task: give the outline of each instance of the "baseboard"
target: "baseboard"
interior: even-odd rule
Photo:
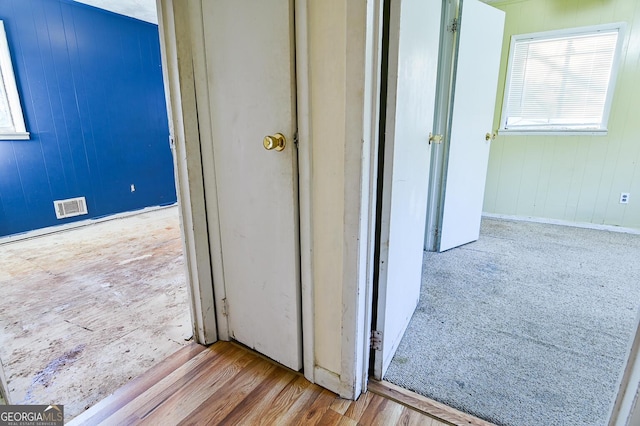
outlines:
[[[322,367],[316,366],[314,369],[314,378],[313,382],[318,385],[335,393],[340,395],[340,376],[337,374],[326,369]]]
[[[23,233],[0,237],[0,245],[7,243],[33,238],[54,233],[61,232],[111,220],[121,219],[154,211],[171,208],[177,206],[177,203],[169,205],[149,207],[137,210],[114,214],[97,218],[83,220],[71,223],[47,227]]]
[[[579,228],[599,230],[640,235],[640,229],[628,228],[612,225],[596,224],[584,222],[575,222],[563,220],[537,217],[508,215],[489,213],[483,212],[482,216],[486,218],[513,221],[520,221],[554,225],[567,226]]]

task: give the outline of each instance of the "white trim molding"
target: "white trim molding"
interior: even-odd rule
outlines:
[[[208,234],[198,117],[197,111],[189,16],[188,11],[190,2],[169,0],[157,0],[157,6],[165,88],[176,179],[176,187],[180,209],[180,218],[186,267],[187,286],[189,294],[194,335],[197,341],[202,344],[209,344],[217,341],[217,335],[210,250]]]
[[[0,237],[0,245],[11,242],[29,239],[41,236],[74,229],[99,223],[107,221],[121,219],[133,216],[144,214],[149,212],[176,207],[176,203],[170,205],[149,207],[141,209],[95,218],[88,219],[39,229],[18,234],[9,235],[4,237]]]
[[[634,336],[630,345],[629,355],[624,372],[620,378],[618,393],[612,405],[611,415],[609,423],[609,426],[637,426],[640,418],[640,404],[638,400],[640,396],[640,310],[636,322],[636,331]]]
[[[379,122],[383,7],[383,0],[377,0],[364,3],[347,2],[347,52],[353,52],[347,56],[346,83],[347,90],[345,146],[344,242],[343,273],[343,326],[340,385],[339,394],[345,398],[355,399],[366,390],[369,368],[370,340],[374,261],[377,182],[378,126]]]
[[[29,134],[26,130],[25,122],[18,91],[5,29],[4,22],[0,20],[0,82],[3,86],[8,104],[12,124],[11,128],[0,128],[0,140],[25,140],[30,138]]]
[[[515,221],[524,221],[537,223],[576,227],[579,228],[591,229],[640,235],[640,229],[628,228],[618,226],[601,224],[596,224],[584,222],[576,222],[564,220],[538,217],[527,216],[507,215],[483,212],[482,216],[488,218]]]
[[[306,378],[316,384],[315,350],[313,256],[313,196],[312,189],[313,175],[310,89],[308,7],[307,0],[295,0],[295,31],[297,103],[298,144],[299,199],[300,243],[300,260],[301,286],[303,353],[303,371]],[[339,379],[331,384],[339,384]]]

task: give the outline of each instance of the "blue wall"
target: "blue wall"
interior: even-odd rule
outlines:
[[[162,77],[158,26],[65,0],[0,0],[0,17],[4,22],[26,123],[32,139],[23,141],[0,140],[0,237],[55,225],[159,205],[171,204],[176,201],[172,159]],[[53,200],[86,196],[89,214],[62,220],[56,220]],[[130,192],[132,183],[137,191]]]

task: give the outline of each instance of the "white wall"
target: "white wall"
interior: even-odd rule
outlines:
[[[345,2],[341,0],[326,0],[321,2],[308,0],[309,103],[311,156],[312,228],[312,258],[314,305],[314,351],[317,382],[345,396],[357,396],[363,379],[360,375],[367,356],[362,349],[368,333],[367,314],[369,307],[368,291],[372,273],[368,268],[372,253],[373,222],[370,218],[373,212],[375,181],[372,166],[375,160],[375,143],[377,124],[377,89],[379,25],[378,16],[380,2]]]
[[[640,86],[637,81],[640,74],[640,10],[637,0],[578,1],[571,0],[508,0],[491,4],[506,13],[499,85],[494,117],[494,129],[498,127],[502,106],[509,51],[510,36],[514,35],[618,22],[627,22],[608,126],[608,134],[604,136],[513,135],[499,134],[491,147],[483,210],[489,213],[513,216],[542,218],[600,225],[608,225],[640,229],[640,174],[637,169],[640,158],[640,146],[638,139],[640,120],[636,119],[640,101]],[[621,192],[631,193],[629,204],[619,204]]]

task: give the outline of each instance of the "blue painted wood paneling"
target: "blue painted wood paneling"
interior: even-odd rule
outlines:
[[[1,0],[0,19],[4,21],[26,123],[32,139],[23,141],[0,140],[0,237],[80,220],[176,202],[172,159],[162,77],[158,29],[155,25],[66,0]],[[86,196],[89,215],[61,220],[56,219],[53,200]],[[132,183],[136,190],[131,192]]]

